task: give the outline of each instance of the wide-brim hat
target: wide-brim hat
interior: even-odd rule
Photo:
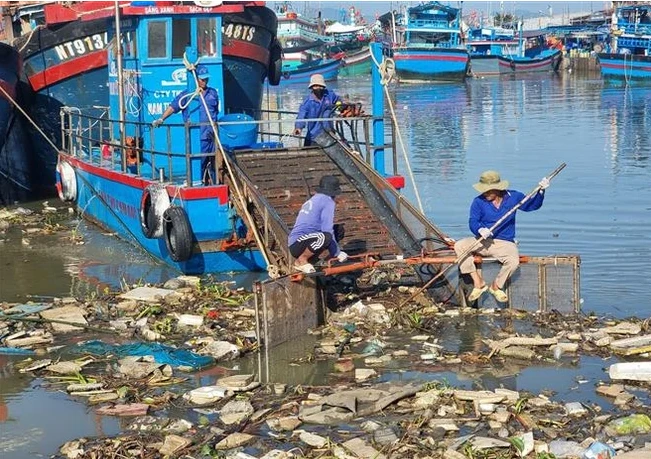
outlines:
[[[342,193],[339,180],[336,176],[326,175],[320,179],[319,185],[315,188],[317,192],[333,197],[338,195]]]
[[[321,86],[325,88],[326,86],[325,80],[322,74],[314,74],[312,75],[311,75],[308,87],[310,89],[314,86]]]
[[[481,193],[484,193],[491,190],[504,190],[508,189],[509,183],[507,180],[502,180],[499,173],[497,171],[489,170],[483,172],[480,176],[479,182],[473,185],[474,189]]]

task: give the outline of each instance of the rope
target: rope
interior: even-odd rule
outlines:
[[[39,127],[33,120],[8,93],[0,84],[0,90],[4,95],[25,117],[34,127],[41,135],[52,147],[52,148],[58,152],[59,148],[55,145]]]
[[[414,190],[416,199],[420,212],[424,214],[423,206],[410,163],[399,126],[388,88],[388,83],[392,80],[395,73],[395,62],[391,59],[384,58],[381,64],[377,61],[371,49],[371,57],[374,63],[382,75],[380,83],[384,88],[391,114],[397,136],[406,165],[411,183]]]
[[[43,27],[42,25],[38,25],[38,26],[32,29],[29,34],[25,42],[18,51],[22,54],[23,50],[28,46],[34,33],[38,30]]]
[[[194,92],[198,94],[210,123],[218,150],[227,169],[228,174],[235,191],[236,196],[240,202],[240,206],[250,228],[254,236],[256,242],[267,265],[267,270],[270,275],[276,271],[275,266],[271,264],[271,260],[253,219],[247,208],[247,203],[237,181],[228,157],[220,141],[215,121],[212,117],[202,92],[199,88],[198,79],[196,72],[196,67],[197,63],[190,63],[187,59],[185,52],[182,59],[186,68],[189,72],[190,71],[195,81],[195,85],[198,89]]]

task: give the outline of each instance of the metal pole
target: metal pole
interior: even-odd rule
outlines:
[[[385,168],[384,146],[385,142],[384,135],[384,94],[381,82],[382,75],[376,65],[372,65],[372,90],[373,144],[372,166],[382,176],[386,175]],[[382,45],[379,43],[371,43],[370,48],[376,62],[382,62]]]
[[[126,156],[124,149],[125,142],[124,105],[124,90],[122,52],[120,18],[120,9],[118,0],[115,0],[114,4],[115,6],[116,41],[117,78],[118,92],[118,117],[120,137],[121,154],[122,158],[122,170],[124,173],[127,169]]]

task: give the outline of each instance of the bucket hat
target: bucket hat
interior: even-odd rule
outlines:
[[[325,88],[326,86],[325,80],[322,74],[314,74],[310,76],[310,81],[308,87],[310,89],[314,86],[321,86]]]
[[[509,187],[509,182],[505,180],[502,180],[498,172],[492,170],[488,170],[483,172],[480,176],[479,182],[473,185],[474,189],[481,193],[484,193],[490,190],[505,190]]]
[[[208,79],[211,77],[210,72],[208,67],[204,65],[198,65],[196,69],[196,74],[198,78],[203,80]]]
[[[316,188],[317,192],[333,197],[339,195],[342,191],[340,187],[339,179],[335,176],[329,175],[324,175],[320,180],[319,184]]]

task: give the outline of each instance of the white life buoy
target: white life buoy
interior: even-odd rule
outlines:
[[[74,168],[67,162],[63,161],[59,161],[56,168],[56,174],[57,178],[56,182],[56,186],[59,198],[64,202],[72,202],[76,200],[77,194],[77,182]]]
[[[150,239],[155,238],[160,238],[163,234],[163,216],[165,212],[170,206],[170,199],[165,186],[158,184],[152,184],[145,188],[141,197],[140,218],[141,228],[144,236]]]

